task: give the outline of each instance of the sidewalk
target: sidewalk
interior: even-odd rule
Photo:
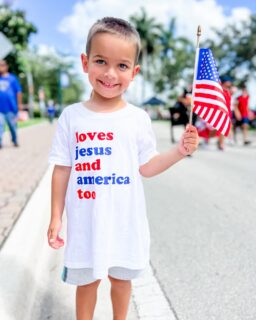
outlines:
[[[64,284],[60,279],[60,275],[62,267],[63,250],[56,251],[49,248],[46,239],[46,233],[49,220],[50,204],[50,187],[51,168],[48,169],[41,180],[42,175],[47,166],[47,158],[54,128],[47,123],[20,130],[20,140],[21,146],[18,150],[7,147],[1,151],[0,161],[7,173],[4,186],[2,178],[0,188],[4,187],[12,192],[12,199],[8,198],[6,192],[6,198],[2,197],[6,215],[9,219],[1,219],[0,225],[4,230],[2,220],[5,224],[5,230],[10,230],[5,236],[0,255],[0,320],[44,320],[48,319],[61,320],[75,319],[74,301],[75,287]],[[141,279],[133,281],[132,299],[129,312],[128,320],[146,319],[151,320],[174,320],[175,318],[165,297],[151,269],[149,269],[147,274]],[[98,295],[98,301],[95,312],[94,320],[112,320],[112,309],[110,299],[110,287],[108,279],[104,279],[100,285]],[[13,200],[16,204],[16,210],[11,211]],[[18,175],[16,180],[12,179],[11,174]],[[26,205],[20,216],[21,210],[26,203]],[[10,189],[6,188],[10,182]],[[27,166],[29,162],[33,167]],[[13,228],[15,220],[18,221]],[[33,189],[36,189],[32,195]]]
[[[10,142],[10,137],[9,132],[5,133],[3,141],[3,147],[0,151],[0,208],[0,249],[12,229],[26,203],[42,177],[46,170],[48,165],[47,160],[53,134],[55,128],[45,121],[44,123],[26,128],[18,129],[18,140],[21,146],[15,149]]]

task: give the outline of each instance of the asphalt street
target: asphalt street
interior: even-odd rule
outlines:
[[[176,318],[180,320],[256,320],[256,314],[256,141],[255,134],[251,138],[255,142],[247,147],[242,145],[241,137],[238,138],[238,144],[234,146],[227,145],[224,152],[217,150],[215,138],[211,140],[208,149],[201,148],[191,157],[187,158],[160,175],[145,181],[145,188],[151,233],[151,261],[155,274],[161,285]],[[155,123],[154,127],[157,133],[159,150],[165,150],[171,146],[169,139],[169,123]],[[181,134],[181,128],[175,127],[176,138]]]

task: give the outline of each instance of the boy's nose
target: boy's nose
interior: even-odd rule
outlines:
[[[109,68],[105,71],[104,75],[105,77],[111,79],[116,77],[116,73],[114,69],[115,68]]]

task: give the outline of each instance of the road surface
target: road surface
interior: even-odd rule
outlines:
[[[183,320],[256,320],[256,135],[250,137],[255,142],[248,147],[242,146],[241,137],[236,146],[227,146],[225,152],[217,151],[216,142],[213,138],[208,149],[199,149],[195,155],[180,162],[163,174],[145,181],[145,188],[151,233],[151,261],[157,277],[167,297],[176,319]],[[156,123],[154,127],[157,133],[159,150],[165,150],[171,146],[169,142],[169,128],[168,123]],[[179,128],[175,128],[177,138],[181,132]]]

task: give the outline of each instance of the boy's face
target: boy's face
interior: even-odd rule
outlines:
[[[94,36],[92,40],[90,53],[89,56],[83,54],[81,55],[84,72],[88,73],[89,80],[95,92],[101,96],[108,99],[115,98],[122,95],[140,69],[139,65],[135,65],[136,47],[134,43],[130,40],[127,40],[119,36],[106,33],[99,33]]]

